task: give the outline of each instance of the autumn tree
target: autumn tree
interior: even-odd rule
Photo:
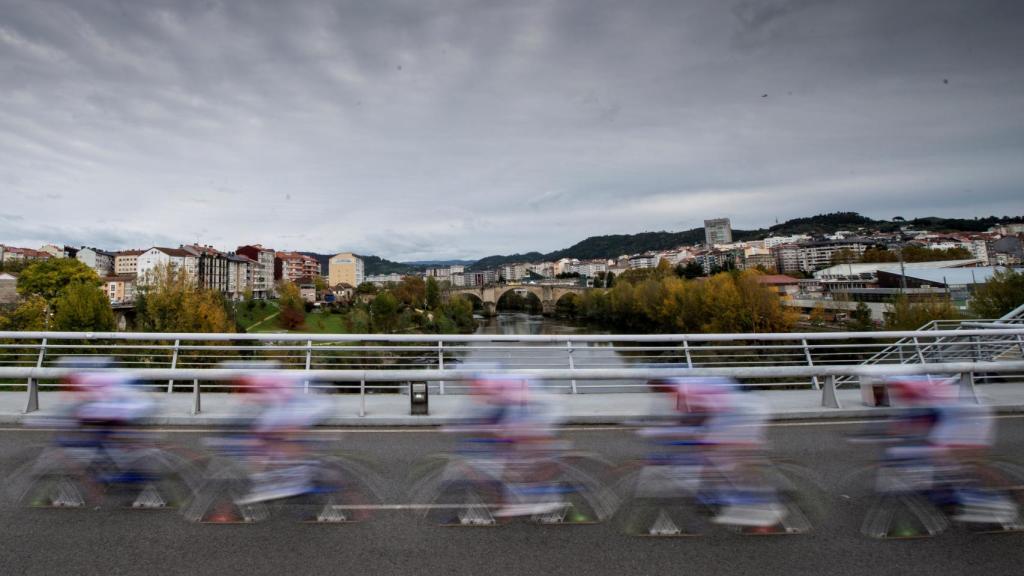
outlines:
[[[1024,303],[1024,274],[1010,269],[1003,271],[997,271],[990,280],[975,290],[969,306],[972,313],[981,318],[1000,318]]]
[[[47,328],[46,315],[49,309],[49,305],[44,298],[38,295],[32,295],[22,299],[18,306],[6,313],[0,313],[0,331],[42,331]]]
[[[198,287],[193,278],[179,267],[159,266],[148,277],[146,283],[137,286],[136,307],[136,324],[140,330],[150,332],[182,332],[211,333],[234,332],[235,327],[223,296],[217,291]]]
[[[885,328],[889,330],[904,331],[917,330],[933,320],[950,320],[960,318],[960,314],[949,299],[944,297],[937,297],[929,298],[918,301],[912,301],[904,295],[898,295],[888,307],[885,323]]]
[[[305,321],[305,304],[300,292],[298,286],[291,282],[281,282],[278,287],[281,326],[288,330],[296,330],[301,328]]]
[[[390,291],[397,300],[402,304],[415,308],[423,308],[426,298],[426,284],[423,279],[417,276],[406,276],[395,286]]]

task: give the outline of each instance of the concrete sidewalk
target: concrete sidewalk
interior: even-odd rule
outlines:
[[[458,423],[467,412],[471,400],[465,395],[430,395],[428,416],[410,416],[409,396],[401,394],[368,394],[365,398],[365,415],[360,417],[361,399],[358,394],[326,396],[335,405],[333,415],[325,424],[336,426],[399,426],[440,425]],[[665,398],[649,393],[611,393],[601,394],[557,395],[568,424],[622,424],[648,415],[665,403]],[[860,390],[855,388],[839,390],[838,395],[842,408],[834,409],[821,407],[821,392],[813,390],[781,390],[751,392],[764,398],[775,420],[872,417],[885,415],[888,409],[865,406],[861,399]],[[160,405],[160,414],[152,420],[154,425],[191,426],[211,426],[228,422],[240,404],[241,397],[237,395],[207,392],[201,396],[201,411],[192,415],[193,398],[190,393],[156,393],[152,395]],[[0,424],[23,424],[27,418],[43,417],[53,414],[63,401],[61,392],[43,392],[39,394],[39,412],[24,414],[27,398],[26,392],[0,392]],[[978,399],[1000,413],[1024,413],[1024,386],[1009,384],[977,386]]]

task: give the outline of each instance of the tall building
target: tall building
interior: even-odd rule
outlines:
[[[124,250],[115,253],[114,262],[114,275],[125,275],[136,276],[138,268],[138,258],[146,251],[142,250]]]
[[[110,276],[114,270],[114,254],[94,248],[84,246],[77,251],[76,258],[91,268],[101,277]]]
[[[728,244],[732,243],[732,232],[729,218],[719,218],[719,219],[704,220],[705,239],[705,243],[708,248],[712,248],[715,244]]]
[[[137,275],[139,284],[144,285],[148,283],[153,279],[156,269],[160,267],[174,268],[183,271],[190,282],[196,280],[198,260],[196,256],[190,252],[181,248],[154,247],[142,253],[137,259]]]
[[[354,254],[349,252],[336,254],[329,259],[329,267],[328,282],[330,287],[335,287],[341,284],[347,284],[355,288],[364,281],[364,265],[362,260]]]
[[[302,253],[285,251],[276,253],[274,268],[274,279],[288,282],[299,283],[304,279],[310,279],[321,274],[320,265],[319,261],[315,258]]]
[[[237,247],[236,254],[246,257],[255,262],[252,266],[251,290],[255,299],[265,299],[273,296],[274,286],[275,251],[269,248],[265,248],[260,244]]]

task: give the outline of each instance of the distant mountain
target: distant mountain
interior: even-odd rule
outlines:
[[[545,255],[538,252],[530,252],[523,254],[515,254],[506,256],[500,255],[488,256],[477,261],[468,267],[469,270],[484,270],[493,269],[508,263],[539,262],[545,260]]]
[[[477,262],[474,260],[463,260],[453,259],[451,260],[435,260],[413,261],[401,262],[409,266],[427,268],[425,267],[439,267],[455,265],[460,265],[467,266]]]
[[[376,275],[396,273],[399,274],[404,274],[416,272],[420,267],[404,263],[392,261],[375,256],[358,255],[363,260],[364,268],[364,275]]]
[[[472,270],[494,269],[506,264],[548,261],[564,258],[591,259],[614,258],[620,255],[667,250],[682,246],[698,244],[704,241],[703,227],[676,232],[661,231],[597,236],[589,237],[567,248],[548,253],[530,252],[519,254],[489,256],[476,261],[468,260],[433,260],[406,262],[394,262],[374,256],[363,256],[365,274],[412,273],[428,267],[461,264]],[[998,224],[1013,223],[1024,223],[1024,216],[987,217],[970,219],[927,217],[904,219],[897,216],[892,220],[875,220],[855,212],[836,212],[807,217],[795,218],[769,227],[752,230],[733,230],[733,238],[737,241],[762,239],[771,236],[785,236],[799,234],[818,236],[842,230],[856,231],[862,228],[872,230],[891,231],[906,227],[942,232],[980,232]],[[310,253],[320,259],[323,270],[327,270],[326,256]]]
[[[837,212],[792,219],[766,228],[754,230],[733,230],[733,238],[737,241],[762,239],[771,236],[785,236],[799,234],[819,236],[841,230],[855,231],[861,228],[886,231],[896,230],[902,226],[941,232],[978,232],[1000,223],[1024,223],[1024,216],[989,217],[970,219],[957,219],[928,217],[905,220],[897,218],[893,221],[875,220],[855,212]],[[476,270],[491,269],[508,263],[535,262],[570,258],[585,259],[614,258],[620,255],[667,250],[681,246],[698,244],[704,242],[704,231],[702,227],[678,232],[646,232],[635,234],[603,235],[590,237],[567,248],[544,254],[533,252],[522,254],[488,256],[474,263],[469,269]]]

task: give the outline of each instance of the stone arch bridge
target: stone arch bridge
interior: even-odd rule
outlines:
[[[541,302],[543,315],[550,316],[555,314],[557,304],[560,299],[569,294],[581,295],[591,289],[577,286],[541,285],[494,285],[468,288],[457,288],[450,291],[450,295],[461,295],[477,299],[483,304],[483,312],[485,316],[495,316],[497,311],[496,307],[499,300],[508,292],[516,292],[522,294],[529,293],[535,295]]]

